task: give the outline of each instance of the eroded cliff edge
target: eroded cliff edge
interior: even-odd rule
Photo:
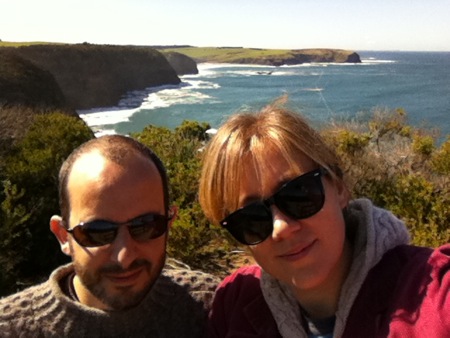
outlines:
[[[152,48],[128,46],[97,45],[85,44],[77,44],[75,45],[38,45],[24,46],[15,48],[7,47],[0,48],[0,52],[15,55],[30,62],[35,66],[50,73],[54,77],[62,92],[69,107],[77,110],[90,108],[114,106],[127,91],[140,90],[150,87],[171,84],[179,84],[180,80],[175,71],[166,58],[158,51]]]

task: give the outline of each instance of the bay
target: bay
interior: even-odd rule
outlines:
[[[437,128],[441,131],[441,141],[450,133],[450,52],[393,52],[359,51],[362,60],[361,64],[307,64],[277,67],[248,65],[216,64],[199,64],[199,74],[183,76],[180,85],[149,88],[145,90],[127,93],[117,106],[91,110],[79,111],[80,115],[98,135],[114,133],[127,134],[140,131],[148,124],[173,128],[181,124],[182,120],[194,120],[208,123],[216,129],[229,115],[241,110],[257,110],[285,93],[289,98],[288,105],[306,115],[315,123],[326,123],[332,119],[368,118],[370,112],[375,108],[389,109],[402,108],[408,113],[408,122],[416,127]]]

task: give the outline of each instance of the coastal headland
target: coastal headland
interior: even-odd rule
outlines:
[[[0,48],[0,53],[9,55],[15,58],[20,58],[51,74],[60,88],[66,100],[67,105],[75,110],[102,107],[114,106],[126,92],[134,90],[141,90],[148,87],[181,83],[175,71],[166,58],[155,49],[129,46],[94,45],[85,43],[82,44],[69,45],[47,44]],[[15,69],[7,69],[7,73],[14,73]],[[41,83],[34,83],[37,88]],[[0,101],[6,99],[0,97]]]
[[[298,49],[288,50],[248,48],[238,47],[207,47],[177,46],[156,46],[154,47],[163,52],[177,52],[189,56],[198,63],[208,62],[213,63],[255,64],[260,65],[282,66],[283,65],[294,65],[306,63],[361,63],[360,57],[356,52],[347,50],[337,49],[326,49],[322,48],[314,49]]]

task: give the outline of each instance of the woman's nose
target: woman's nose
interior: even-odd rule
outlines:
[[[287,238],[293,233],[301,229],[300,221],[293,219],[286,215],[274,205],[271,205],[271,209],[273,220],[273,228],[272,237],[274,241],[279,241],[283,239]]]

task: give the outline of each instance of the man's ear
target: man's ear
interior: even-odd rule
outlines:
[[[62,252],[67,255],[71,257],[68,238],[68,234],[64,226],[62,218],[59,216],[55,215],[51,217],[50,222],[50,229],[57,239],[60,244]]]
[[[174,221],[177,217],[178,213],[178,207],[176,206],[171,206],[168,212],[169,220],[168,226],[170,229]]]

